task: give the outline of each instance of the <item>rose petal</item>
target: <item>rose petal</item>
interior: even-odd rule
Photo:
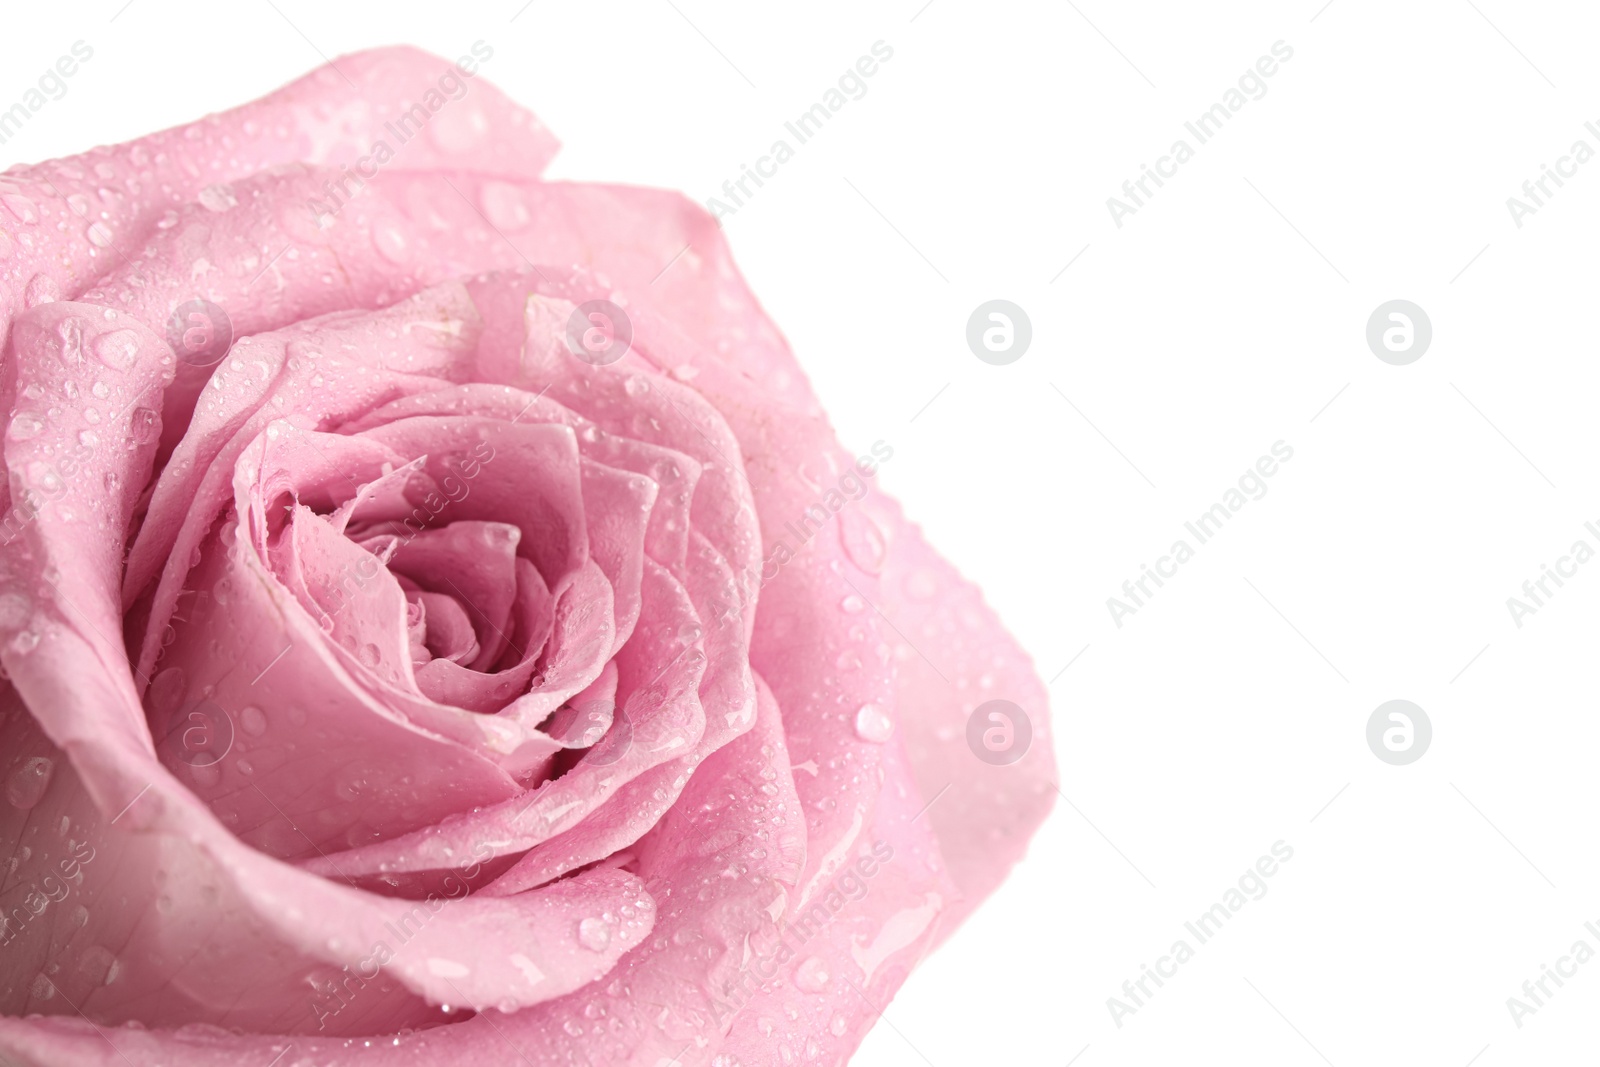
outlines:
[[[181,589],[187,561],[231,495],[232,467],[245,447],[273,420],[291,412],[309,426],[344,420],[399,395],[437,386],[437,378],[388,370],[381,358],[359,375],[346,363],[355,353],[390,352],[398,362],[422,372],[445,373],[472,346],[476,313],[459,286],[447,285],[428,290],[380,312],[315,320],[240,343],[213,375],[207,392],[217,397],[215,406],[198,408],[192,428],[157,481],[144,524],[129,554],[123,586],[124,605],[131,605],[160,573],[139,658],[140,670],[148,674],[157,652],[159,635]],[[415,322],[438,323],[441,319],[465,324],[457,335],[415,334],[405,328]],[[334,388],[327,375],[343,370]],[[327,373],[318,365],[326,358]]]
[[[357,877],[381,871],[445,870],[483,849],[481,858],[519,853],[576,825],[626,782],[653,767],[692,750],[705,730],[705,717],[697,692],[707,659],[700,645],[699,622],[687,593],[670,575],[653,563],[645,567],[643,618],[662,621],[639,629],[615,661],[618,668],[618,699],[623,709],[611,731],[625,730],[614,749],[592,749],[568,772],[523,795],[381,843],[306,860],[302,866],[316,873]]]
[[[388,562],[389,569],[436,593],[453,594],[457,603],[465,609],[477,631],[479,650],[477,658],[467,666],[481,672],[497,661],[512,640],[506,629],[512,625],[511,608],[516,596],[517,584],[514,562],[522,531],[511,523],[458,519],[442,527],[422,530],[413,537],[402,539]],[[519,649],[516,660],[524,658]]]
[[[689,586],[697,614],[706,626],[707,669],[698,689],[706,720],[705,731],[691,752],[652,768],[626,784],[577,826],[533,848],[505,873],[479,891],[486,894],[509,894],[531,888],[635,844],[678,801],[683,789],[706,759],[750,728],[756,715],[756,687],[749,667],[745,620],[740,611],[737,582],[726,562],[704,538],[696,534]],[[799,829],[781,836],[787,853],[796,859],[796,877],[805,852],[804,834]]]

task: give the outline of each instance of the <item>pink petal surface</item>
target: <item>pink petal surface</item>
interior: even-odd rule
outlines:
[[[1044,687],[980,597],[875,488],[796,545],[791,526],[850,465],[795,360],[740,278],[716,222],[677,193],[537,180],[556,144],[534,118],[477,78],[350,201],[314,206],[449,67],[409,48],[349,56],[256,103],[165,134],[0,176],[0,329],[13,415],[4,445],[12,509],[0,540],[0,765],[13,798],[0,830],[27,847],[0,902],[20,897],[29,920],[0,928],[0,1057],[27,1063],[487,1063],[725,1064],[846,1060],[910,969],[1001,881],[1050,807],[1054,771]],[[1034,734],[1020,761],[991,767],[966,748],[967,717],[994,697],[1020,705]],[[627,309],[630,350],[608,366],[574,358],[567,324],[594,299]],[[193,299],[219,307],[235,342],[214,366],[167,342],[173,309]]]

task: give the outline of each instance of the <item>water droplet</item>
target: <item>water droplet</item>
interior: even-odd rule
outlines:
[[[866,604],[863,598],[855,594],[851,594],[844,597],[840,604],[841,610],[849,614],[856,614],[861,612],[866,609]]]
[[[586,918],[580,921],[578,928],[578,938],[583,947],[597,952],[602,951],[606,948],[610,940],[610,928],[603,920],[596,918]]]
[[[160,416],[159,412],[148,408],[139,408],[133,414],[131,422],[131,429],[135,440],[140,444],[147,443],[155,438],[159,430]]]
[[[878,704],[868,703],[861,706],[857,711],[854,722],[855,732],[861,740],[871,743],[880,744],[886,742],[893,734],[893,720]]]
[[[134,365],[139,347],[139,336],[134,330],[125,329],[111,332],[100,336],[92,345],[95,355],[108,367],[119,372],[125,372]]]
[[[32,224],[38,221],[37,205],[27,198],[18,194],[0,194],[0,201],[15,218],[26,224]]]
[[[65,318],[58,324],[57,331],[61,341],[60,350],[61,359],[70,365],[82,360],[82,322],[73,318]]]
[[[381,652],[378,646],[372,643],[367,643],[362,645],[358,652],[358,658],[362,664],[370,668],[376,668],[381,661]]]
[[[50,464],[42,460],[33,460],[28,463],[25,470],[28,483],[52,497],[60,493],[63,488],[63,481]]]
[[[0,595],[0,629],[13,629],[21,626],[29,617],[32,607],[31,598],[24,593],[16,592],[7,592]]]
[[[490,181],[484,185],[480,198],[485,215],[494,226],[502,230],[519,230],[527,225],[531,216],[520,191],[514,186],[504,182]]]
[[[47,976],[41,973],[35,977],[30,988],[32,998],[39,1001],[46,1001],[52,999],[56,992],[55,986]]]
[[[187,690],[187,677],[180,667],[171,667],[162,671],[155,676],[150,684],[147,698],[152,709],[161,714],[170,714],[178,710]]]
[[[40,642],[40,635],[33,631],[25,630],[16,634],[10,642],[8,646],[10,650],[20,655],[24,655],[34,650]]]
[[[794,983],[801,991],[809,993],[822,993],[826,988],[830,977],[825,962],[819,957],[813,956],[805,959],[796,966],[794,974]]]
[[[39,435],[46,428],[43,420],[31,412],[23,412],[14,417],[9,425],[7,435],[10,440],[19,441],[29,440]]]
[[[91,244],[101,248],[109,247],[113,240],[113,232],[102,222],[98,221],[89,226],[87,233],[87,237]]]
[[[253,736],[260,736],[265,733],[267,726],[267,719],[262,709],[254,705],[248,705],[240,713],[241,724],[245,732]]]
[[[23,762],[10,776],[6,786],[7,799],[16,808],[27,810],[38,804],[49,784],[54,768],[54,762],[46,757],[33,757]]]
[[[849,558],[863,571],[874,576],[880,575],[886,561],[888,546],[886,537],[883,532],[871,518],[857,510],[847,509],[840,513],[839,533],[842,544]]]
[[[428,125],[430,138],[438,149],[448,157],[462,154],[478,146],[489,131],[488,119],[475,103],[464,103],[443,109]]]
[[[408,244],[404,235],[397,227],[383,223],[373,231],[373,243],[380,254],[392,262],[399,264],[407,260]]]
[[[207,186],[200,190],[197,198],[201,205],[212,212],[224,212],[236,206],[238,202],[230,186],[226,184],[214,184]]]
[[[84,977],[95,984],[107,985],[114,981],[120,968],[117,960],[113,953],[101,945],[92,945],[82,953],[78,961],[76,970]]]
[[[60,299],[60,291],[58,283],[48,275],[41,273],[33,276],[26,287],[24,301],[28,308],[54,302]]]

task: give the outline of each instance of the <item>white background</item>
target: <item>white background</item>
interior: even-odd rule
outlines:
[[[1593,1058],[1600,961],[1589,963],[1518,1029],[1504,1002],[1600,922],[1600,865],[1594,856],[1597,561],[1517,629],[1504,602],[1600,520],[1594,321],[1599,159],[1517,229],[1504,201],[1566,150],[1600,114],[1595,13],[1582,5],[1481,0],[1127,4],[924,1],[750,5],[704,0],[385,5],[382,13],[302,0],[9,8],[0,47],[0,99],[9,104],[79,38],[96,56],[0,155],[0,167],[127,139],[259,96],[341,52],[409,41],[453,58],[481,37],[497,50],[483,74],[537,113],[566,143],[550,176],[676,187],[703,201],[760,154],[880,38],[895,50],[868,86],[726,225],[739,262],[813,378],[847,445],[893,444],[883,482],[996,605],[1050,684],[1065,796],[1006,887],[912,977],[854,1061],[868,1067],[980,1064],[1565,1064]],[[1280,439],[1295,457],[1120,630],[1104,603]],[[1280,838],[1295,858],[1135,1015],[1114,1026],[1107,1003]],[[1160,155],[1278,39],[1295,52],[1253,100],[1120,230],[1104,201]],[[1435,739],[1415,765],[1389,767],[1367,750],[1364,724],[1378,703],[1400,696],[1427,709]],[[1380,363],[1363,340],[1368,314],[1394,297],[1418,302],[1433,320],[1433,346],[1409,367]],[[972,308],[1000,296],[1028,310],[1033,347],[1009,367],[979,363],[962,337]]]

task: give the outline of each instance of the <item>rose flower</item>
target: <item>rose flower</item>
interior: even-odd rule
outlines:
[[[754,1064],[845,1061],[914,964],[1000,882],[1049,808],[1053,773],[1043,686],[975,590],[934,553],[874,484],[893,444],[843,450],[788,348],[744,285],[714,220],[678,194],[538,179],[557,144],[538,121],[477,77],[493,51],[481,43],[455,63],[404,48],[348,56],[255,103],[141,140],[0,174],[0,388],[9,400],[0,547],[0,838],[0,1062],[33,1065]]]

